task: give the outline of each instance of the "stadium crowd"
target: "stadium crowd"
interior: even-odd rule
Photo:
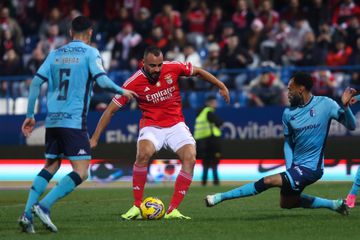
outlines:
[[[95,31],[93,44],[101,51],[105,67],[114,81],[120,85],[137,69],[141,66],[142,53],[147,46],[154,45],[162,49],[166,60],[188,61],[213,73],[231,89],[232,106],[236,107],[249,106],[286,105],[287,77],[282,77],[280,73],[282,68],[293,67],[315,66],[320,68],[312,70],[315,94],[338,98],[346,85],[360,90],[360,68],[355,71],[327,68],[337,66],[360,65],[360,1],[346,0],[256,0],[252,1],[242,0],[188,0],[184,1],[146,0],[28,0],[20,1],[2,0],[0,4],[0,91],[0,98],[9,97],[27,97],[30,80],[49,52],[70,41],[68,31],[71,20],[80,14],[90,17],[93,21]],[[203,104],[198,101],[213,89],[202,81],[193,78],[187,81],[181,81],[185,107],[198,107]],[[112,96],[101,91],[95,87],[92,109],[103,109]],[[4,76],[17,76],[19,75],[29,76],[21,81],[4,81]]]

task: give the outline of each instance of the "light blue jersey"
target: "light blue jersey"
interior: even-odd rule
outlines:
[[[47,115],[45,124],[47,128],[59,127],[79,129],[86,129],[86,118],[89,107],[92,88],[95,80],[102,87],[107,88],[121,94],[123,90],[112,82],[106,75],[103,67],[101,58],[98,50],[88,45],[81,41],[75,40],[60,48],[51,52],[39,69],[33,81],[30,91],[28,113],[28,117],[33,117],[33,102],[38,95],[38,82],[48,82],[47,99]]]
[[[293,108],[286,108],[283,114],[283,124],[285,137],[289,139],[292,153],[286,155],[286,148],[285,150],[287,170],[292,165],[303,166],[314,170],[319,169],[323,169],[323,153],[327,136],[330,128],[330,123],[332,119],[342,122],[342,118],[344,118],[345,110],[340,107],[335,101],[327,97],[319,96],[313,96],[309,102],[305,106]]]

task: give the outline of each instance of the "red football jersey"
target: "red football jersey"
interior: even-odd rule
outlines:
[[[128,79],[122,86],[125,89],[132,90],[138,94],[137,100],[139,107],[142,112],[142,117],[140,121],[140,129],[147,126],[170,127],[180,122],[184,122],[184,116],[183,118],[181,99],[178,82],[179,76],[191,76],[193,72],[193,68],[191,63],[170,62],[164,61],[159,78],[156,84],[150,84],[142,69],[139,70]],[[123,106],[129,101],[125,96],[117,95],[113,98],[113,102],[119,106]]]

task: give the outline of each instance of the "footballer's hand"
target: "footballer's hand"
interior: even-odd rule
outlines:
[[[29,137],[31,134],[34,128],[36,122],[34,118],[26,118],[23,123],[22,126],[22,133],[23,133],[25,137]]]
[[[225,86],[219,90],[220,95],[223,97],[226,102],[226,103],[230,103],[230,99],[229,92],[228,88]]]
[[[358,99],[356,97],[352,97],[350,100],[350,105],[352,105],[358,102]]]
[[[342,102],[342,103],[346,108],[351,102],[351,98],[352,100],[353,96],[356,92],[356,90],[352,88],[347,87],[344,92],[341,98]]]
[[[122,95],[126,97],[130,100],[136,97],[138,97],[138,93],[137,95],[134,91],[124,89],[124,91]]]
[[[98,144],[98,140],[96,140],[92,137],[89,141],[90,142],[90,146],[91,148],[95,148]]]

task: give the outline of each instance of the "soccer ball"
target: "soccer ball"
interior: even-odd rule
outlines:
[[[164,216],[165,212],[165,207],[162,201],[159,199],[155,197],[148,197],[141,203],[140,208],[141,214],[143,219],[154,220],[160,219]]]

